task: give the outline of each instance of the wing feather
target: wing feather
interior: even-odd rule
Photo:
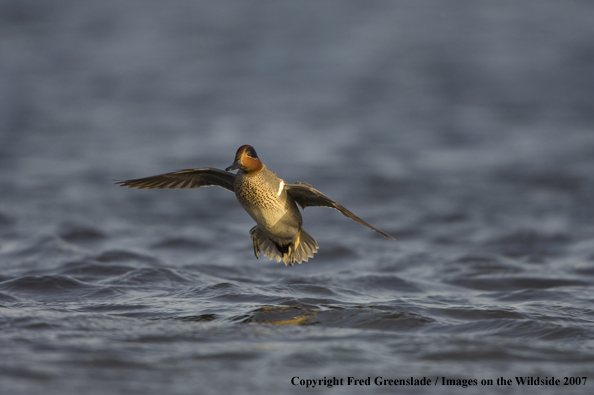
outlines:
[[[141,189],[181,189],[198,188],[204,186],[219,186],[234,192],[234,181],[235,175],[229,172],[213,168],[201,168],[199,169],[188,169],[142,178],[116,182],[117,185]]]
[[[337,210],[347,217],[373,230],[388,239],[395,240],[392,236],[372,226],[343,206],[308,184],[299,182],[295,184],[286,184],[285,187],[287,191],[300,206],[304,209],[311,206],[327,207],[332,208]]]

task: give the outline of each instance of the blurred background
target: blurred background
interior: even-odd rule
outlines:
[[[287,384],[292,374],[280,364],[311,374],[387,370],[419,375],[434,373],[497,375],[508,369],[531,374],[542,368],[550,375],[565,368],[580,374],[594,360],[591,297],[594,254],[594,3],[587,1],[413,1],[312,1],[0,0],[0,300],[6,314],[2,324],[5,357],[0,370],[11,393],[87,391],[110,377],[112,391],[192,391],[192,380],[203,380],[213,392],[239,387],[239,382],[218,380],[215,367],[208,378],[184,370],[187,354],[164,351],[152,360],[155,339],[172,330],[192,353],[189,369],[204,369],[212,355],[224,370],[232,364],[243,388],[259,389],[264,377],[250,366],[277,370],[279,380],[265,384],[275,391],[300,390]],[[227,191],[217,188],[184,191],[138,191],[115,187],[112,182],[189,168],[229,166],[242,144],[253,144],[263,162],[287,182],[306,181],[398,240],[393,244],[328,209],[307,209],[304,228],[318,240],[320,251],[313,260],[290,271],[278,263],[253,258],[248,232],[253,223]],[[246,335],[259,345],[265,340],[236,322],[311,324],[310,329],[263,329],[283,347],[245,351],[244,360],[230,353]],[[178,368],[179,380],[164,388],[160,376],[128,362],[146,358],[154,368],[165,359]],[[189,340],[202,331],[186,322],[213,322],[225,328],[214,349],[203,350],[217,330],[207,326],[200,344]],[[94,346],[70,340],[48,352],[38,351],[67,332],[94,339]],[[345,333],[347,329],[357,356],[335,350]],[[315,353],[321,347],[328,359],[303,356],[302,365],[291,365],[303,348]],[[137,355],[124,346],[140,337],[149,343]],[[329,342],[310,343],[322,326],[340,332],[323,332]],[[333,309],[347,310],[350,320],[327,314]],[[128,378],[117,372],[118,363],[129,366]],[[541,343],[523,350],[527,339],[539,339]],[[146,280],[146,270],[165,277]],[[175,321],[152,327],[155,318]],[[289,314],[270,305],[295,307]],[[36,325],[47,326],[47,332],[29,331]],[[560,309],[543,313],[540,307],[553,305]],[[294,288],[295,284],[316,284],[316,288]],[[105,376],[88,381],[98,368]],[[98,334],[108,325],[113,337]],[[448,313],[453,306],[468,315]],[[492,355],[520,346],[521,351]],[[430,340],[420,333],[441,335]],[[299,341],[282,343],[294,335]]]
[[[321,176],[326,184],[339,177],[338,185],[357,176],[352,189],[375,188],[369,196],[393,198],[403,183],[412,184],[424,174],[467,185],[473,176],[497,173],[519,180],[536,177],[538,182],[565,185],[578,177],[589,178],[594,150],[594,46],[590,2],[577,1],[500,2],[432,1],[419,4],[413,1],[384,2],[320,1],[291,2],[177,1],[165,4],[159,1],[67,1],[3,0],[0,4],[0,41],[2,56],[0,80],[0,149],[5,215],[38,202],[34,199],[39,192],[86,214],[90,199],[124,196],[107,182],[192,167],[227,167],[239,145],[253,144],[266,164],[290,182]]]

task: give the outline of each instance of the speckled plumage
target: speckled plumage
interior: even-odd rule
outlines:
[[[278,195],[279,186],[282,180],[278,178],[275,173],[264,166],[261,171],[253,175],[249,175],[242,171],[239,171],[236,176],[234,186],[236,196],[240,204],[250,215],[267,233],[283,238],[295,237],[302,224],[302,217],[293,198],[287,192],[283,187]]]
[[[293,198],[284,188],[284,181],[277,177],[275,173],[263,165],[259,172],[252,174],[239,170],[235,178],[234,187],[236,196],[240,204],[249,215],[253,218],[257,225],[250,232],[256,256],[260,250],[266,256],[292,264],[296,262],[307,261],[317,251],[318,246],[314,239],[308,235],[306,244],[304,234],[303,241],[301,233],[306,234],[301,230],[302,222],[302,216]]]
[[[283,260],[286,265],[307,261],[318,251],[318,245],[314,238],[302,229],[303,220],[297,204],[303,209],[310,206],[318,206],[334,208],[346,216],[388,238],[393,240],[392,236],[375,228],[341,205],[305,183],[288,184],[265,166],[259,159],[253,147],[246,144],[237,150],[234,163],[224,171],[212,168],[191,169],[144,178],[117,182],[122,186],[142,188],[175,189],[197,188],[203,186],[217,185],[234,192],[239,203],[257,224],[249,231],[256,257],[261,252],[270,259]],[[229,173],[228,170],[238,170],[237,174]]]

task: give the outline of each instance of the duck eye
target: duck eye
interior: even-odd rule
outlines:
[[[248,147],[245,152],[246,152],[246,155],[251,158],[258,158],[258,157],[253,147]]]

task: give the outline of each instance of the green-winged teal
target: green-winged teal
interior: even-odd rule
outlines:
[[[289,185],[261,162],[252,146],[244,145],[237,150],[234,162],[225,171],[213,168],[190,169],[143,178],[116,182],[122,186],[152,189],[184,189],[215,185],[234,192],[240,204],[257,224],[250,231],[256,258],[260,251],[271,259],[276,258],[278,263],[282,259],[286,265],[307,261],[318,251],[318,245],[314,238],[302,229],[302,217],[296,203],[303,209],[309,206],[318,206],[334,208],[346,216],[375,231],[388,239],[395,240],[392,236],[372,226],[335,201],[329,198],[309,184],[299,182]],[[229,170],[238,170],[236,174],[230,173]]]

